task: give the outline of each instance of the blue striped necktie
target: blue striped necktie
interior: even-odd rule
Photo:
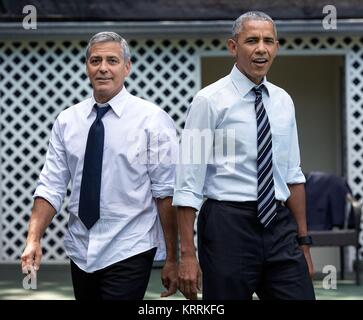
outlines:
[[[255,94],[255,106],[257,125],[257,180],[258,178],[257,187],[257,214],[260,221],[264,227],[268,227],[274,219],[276,215],[276,206],[274,186],[272,163],[272,138],[269,120],[262,101],[262,86],[252,88]]]
[[[95,108],[97,112],[97,115],[89,130],[85,153],[82,178],[80,190],[79,211],[79,217],[88,230],[96,223],[100,216],[100,198],[101,182],[103,157],[104,141],[104,126],[102,122],[102,118],[108,111],[111,107],[109,105],[105,107],[99,107],[95,104]]]

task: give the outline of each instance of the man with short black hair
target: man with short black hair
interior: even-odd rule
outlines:
[[[173,203],[177,206],[181,245],[181,256],[179,268],[179,289],[188,299],[195,299],[203,278],[203,299],[251,299],[254,292],[261,299],[315,299],[311,277],[313,273],[313,266],[309,250],[310,239],[307,234],[305,207],[304,177],[300,167],[300,157],[293,101],[284,90],[267,81],[265,77],[278,51],[278,44],[275,24],[269,16],[261,12],[248,12],[239,17],[233,25],[232,38],[228,40],[228,48],[236,62],[230,74],[198,92],[190,107],[184,130],[188,133],[182,135],[181,151],[182,159],[189,151],[190,145],[184,141],[197,129],[210,133],[211,139],[203,139],[203,163],[182,162],[178,167]],[[193,240],[195,213],[198,209],[198,249],[200,269]],[[230,151],[226,144],[232,138],[235,153],[217,152],[221,150]]]

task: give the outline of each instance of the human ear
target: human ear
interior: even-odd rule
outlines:
[[[237,44],[235,40],[233,39],[228,39],[227,44],[228,49],[230,53],[233,57],[236,57],[237,53]]]

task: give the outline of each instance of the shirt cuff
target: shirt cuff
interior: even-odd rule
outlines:
[[[174,185],[172,184],[152,184],[151,187],[152,196],[155,198],[159,198],[162,199],[168,197],[172,197],[173,195],[174,189]]]
[[[37,196],[38,197],[42,198],[48,201],[53,207],[56,211],[58,213],[61,209],[62,204],[62,200],[61,199],[57,199],[58,196],[50,193],[45,187],[39,186],[35,191],[33,198],[34,200]]]
[[[193,191],[185,190],[176,190],[174,193],[173,202],[173,206],[182,206],[195,208],[198,212],[199,211],[203,203],[203,196],[192,192]]]
[[[301,167],[295,167],[297,168],[292,168],[288,170],[286,182],[288,184],[296,184],[305,183],[306,181],[305,177],[301,170]]]

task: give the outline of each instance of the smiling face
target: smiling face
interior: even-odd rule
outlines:
[[[257,84],[259,84],[270,68],[278,50],[279,44],[276,38],[274,28],[272,22],[261,20],[251,20],[244,21],[242,31],[237,34],[235,39],[228,39],[228,49],[236,61],[237,68],[252,81]]]
[[[105,103],[111,99],[120,92],[123,87],[125,78],[128,76],[131,68],[131,62],[129,61],[125,62],[123,55],[121,44],[117,42],[100,42],[92,45],[90,49],[90,53],[86,65],[87,73],[93,87],[95,100],[99,103]]]

